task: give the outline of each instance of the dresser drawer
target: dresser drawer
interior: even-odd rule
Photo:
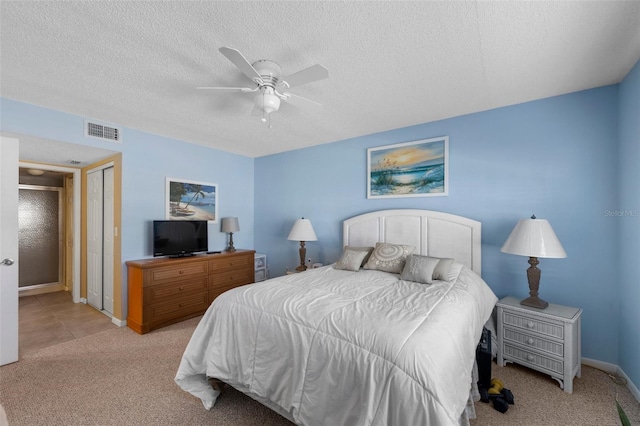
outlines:
[[[149,278],[145,281],[151,285],[166,282],[170,282],[183,279],[199,277],[206,277],[208,273],[208,266],[207,262],[201,262],[186,263],[181,265],[160,267],[148,270]]]
[[[146,317],[148,315],[149,322],[154,323],[161,322],[188,315],[197,312],[201,312],[207,309],[208,305],[208,293],[205,291],[198,293],[178,298],[175,298],[170,301],[151,305],[144,307]]]
[[[164,301],[168,301],[173,302],[176,297],[201,292],[206,292],[208,288],[208,278],[205,277],[195,279],[171,282],[144,287],[144,304],[149,305]]]
[[[253,270],[254,266],[254,260],[253,253],[250,253],[250,255],[226,256],[209,260],[209,267],[211,271],[221,272],[239,269],[247,268]]]
[[[253,276],[254,272],[253,269],[247,269],[243,269],[225,272],[217,273],[209,277],[209,289],[224,288],[248,284],[253,282]]]
[[[555,322],[551,320],[536,318],[532,316],[527,317],[519,315],[516,313],[504,311],[503,316],[503,321],[504,325],[508,325],[525,330],[539,333],[544,335],[562,340],[564,337],[564,324],[560,322]]]
[[[239,285],[235,285],[223,286],[219,286],[214,288],[210,288],[208,293],[209,299],[209,304],[211,304],[214,300],[216,298],[223,293],[229,290],[239,287]]]
[[[555,341],[545,339],[533,334],[528,334],[505,326],[503,337],[505,341],[513,342],[527,347],[534,348],[547,353],[561,357],[564,357],[564,345]]]
[[[504,343],[503,348],[503,354],[505,358],[511,357],[529,364],[535,366],[539,367],[557,374],[562,375],[564,371],[564,364],[562,360],[558,360],[541,355],[535,352],[529,351]]]

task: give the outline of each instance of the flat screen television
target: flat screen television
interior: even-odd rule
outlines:
[[[208,222],[195,220],[155,220],[153,223],[153,253],[154,257],[160,256],[181,257],[194,255],[195,253],[208,251]]]

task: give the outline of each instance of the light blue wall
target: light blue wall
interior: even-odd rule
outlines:
[[[165,187],[166,177],[179,178],[218,184],[219,198],[219,217],[238,216],[241,231],[234,234],[234,246],[241,248],[254,248],[254,159],[126,128],[122,132],[122,145],[84,137],[83,131],[84,117],[65,113],[2,98],[0,102],[0,130],[80,145],[105,149],[122,153],[122,225],[121,234],[123,263],[128,260],[152,257],[151,240],[151,222],[155,219],[164,219],[165,207]],[[220,223],[209,225],[209,250],[223,250],[226,245],[226,235],[220,232]],[[123,264],[123,307],[127,302],[126,269]]]
[[[500,248],[519,219],[535,215],[549,220],[568,254],[567,259],[540,259],[542,298],[549,301],[583,308],[583,356],[613,363],[618,361],[618,335],[619,299],[616,293],[616,221],[605,215],[605,210],[616,208],[617,165],[618,85],[596,89],[410,127],[255,159],[256,249],[268,255],[271,276],[281,275],[298,263],[298,243],[285,240],[296,218],[303,216],[311,219],[319,241],[307,243],[308,257],[324,263],[334,262],[341,252],[342,220],[358,214],[386,208],[419,208],[443,211],[470,217],[483,223],[483,276],[498,296],[513,295],[524,298],[528,293],[526,274],[528,258],[501,253]],[[370,147],[434,137],[449,135],[450,193],[445,197],[437,197],[366,200],[366,150]]]
[[[620,85],[619,167],[620,179],[619,183],[620,197],[617,208],[622,212],[622,216],[614,218],[618,225],[620,269],[619,282],[620,320],[620,335],[619,364],[636,386],[640,386],[640,363],[639,359],[640,349],[640,247],[640,62],[638,62]]]

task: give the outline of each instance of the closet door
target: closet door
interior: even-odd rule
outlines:
[[[102,170],[97,170],[87,174],[87,286],[87,300],[89,304],[100,310],[103,310],[103,266],[102,262],[103,254],[103,174]]]
[[[102,277],[103,287],[103,310],[107,311],[109,314],[113,314],[113,305],[114,301],[113,288],[114,276],[113,278],[114,264],[114,169],[111,167],[104,170],[103,179],[103,273]]]
[[[87,229],[87,300],[89,304],[112,315],[114,302],[113,287],[114,279],[113,275],[114,265],[114,171],[113,167],[91,171],[87,176],[87,216],[88,220]]]

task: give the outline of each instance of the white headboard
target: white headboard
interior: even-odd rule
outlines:
[[[347,219],[343,223],[343,246],[374,246],[378,242],[382,242],[411,245],[415,247],[415,254],[452,258],[470,268],[479,275],[481,274],[481,223],[471,219],[451,214],[427,210],[411,209],[393,209],[367,213]]]

